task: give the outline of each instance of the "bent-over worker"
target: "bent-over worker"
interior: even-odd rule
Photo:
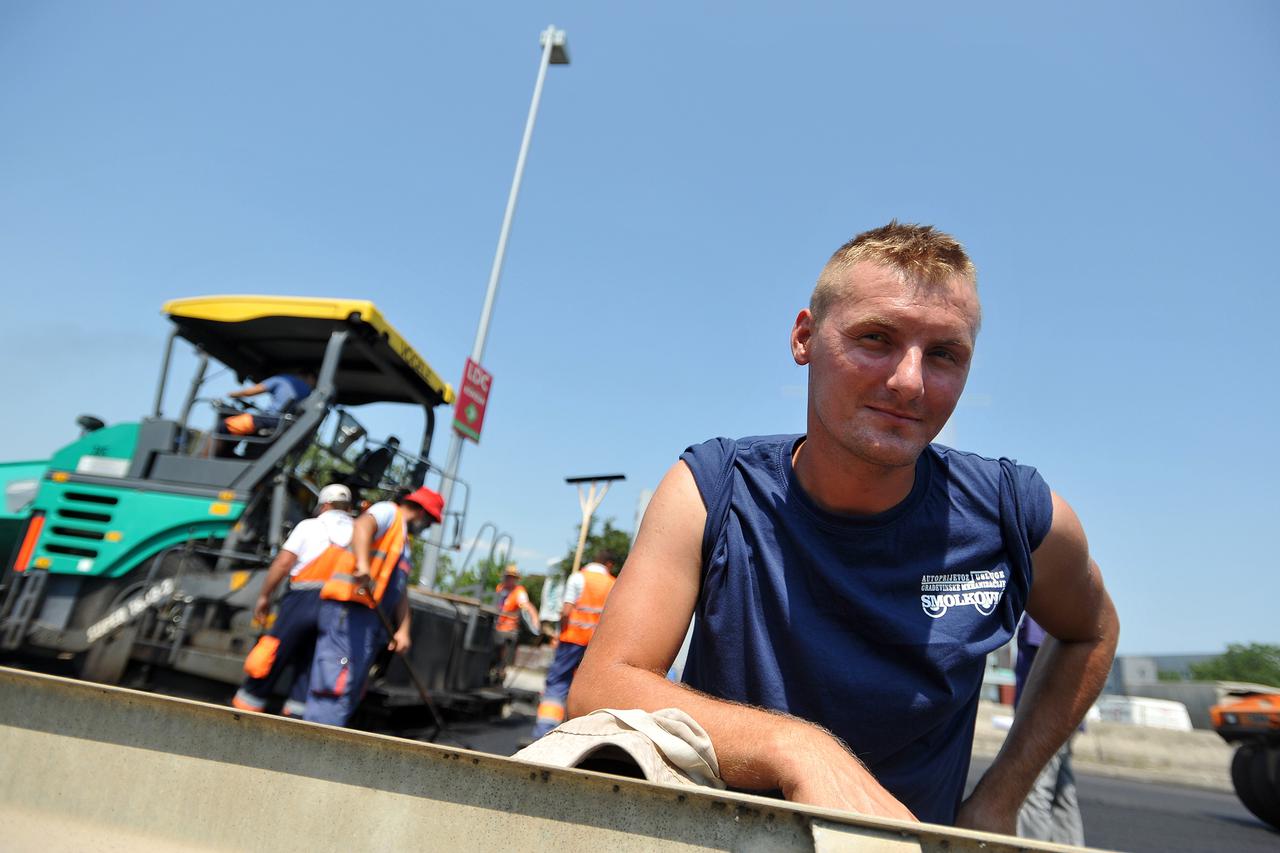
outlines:
[[[322,590],[319,614],[319,635],[314,656],[304,719],[332,725],[345,725],[362,698],[370,670],[383,644],[394,653],[404,654],[410,647],[410,609],[407,588],[410,569],[410,537],[443,520],[443,498],[435,492],[422,486],[394,503],[387,501],[372,504],[355,522],[349,551],[341,554]],[[394,629],[389,638],[376,607]]]
[[[318,558],[331,547],[346,549],[351,542],[353,521],[350,514],[351,492],[344,484],[330,484],[319,492],[316,517],[303,520],[295,526],[271,565],[254,608],[254,618],[260,624],[267,625],[273,594],[282,582],[287,582],[286,592],[280,600],[274,621],[247,656],[244,666],[246,678],[232,700],[232,706],[243,710],[261,711],[266,707],[276,683],[283,672],[291,666],[295,677],[282,712],[287,716],[301,717],[305,708],[311,664],[316,641],[321,587],[328,578],[323,564],[317,565]]]

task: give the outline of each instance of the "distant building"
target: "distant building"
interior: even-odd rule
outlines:
[[[1208,654],[1155,655],[1150,657],[1155,661],[1159,676],[1166,679],[1175,676],[1185,680],[1192,679],[1190,668],[1193,664],[1202,663],[1220,656],[1221,653]]]
[[[1129,655],[1116,657],[1103,692],[1125,695],[1140,695],[1129,692],[1129,688],[1161,682],[1187,681],[1191,679],[1191,666],[1220,656],[1213,653],[1198,654],[1154,655],[1139,656]]]
[[[1199,682],[1190,680],[1190,665],[1218,657],[1220,653],[1167,655],[1128,655],[1116,657],[1103,689],[1103,695],[1169,700],[1183,703],[1194,728],[1210,730],[1209,708],[1223,701],[1230,691],[1242,687],[1239,683],[1211,681]],[[1012,701],[1013,667],[1016,661],[1016,641],[1012,642],[988,655],[982,693],[983,698],[1008,704]]]
[[[1234,682],[1190,680],[1190,665],[1220,656],[1217,654],[1183,654],[1178,655],[1118,656],[1114,661],[1104,688],[1104,694],[1178,701],[1185,705],[1193,726],[1199,729],[1210,729],[1209,708],[1223,701],[1230,691],[1242,686]]]
[[[1134,688],[1159,682],[1159,672],[1155,659],[1149,656],[1117,656],[1114,660],[1103,690],[1104,693],[1120,695],[1141,695],[1130,691]]]

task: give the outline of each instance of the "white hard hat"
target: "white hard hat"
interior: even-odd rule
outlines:
[[[337,502],[343,502],[350,503],[352,500],[352,495],[348,487],[342,484],[330,484],[321,489],[318,498],[318,503],[323,504]]]

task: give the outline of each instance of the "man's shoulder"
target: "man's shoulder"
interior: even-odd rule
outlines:
[[[940,463],[943,470],[951,476],[964,476],[995,480],[999,478],[1003,469],[1020,469],[1024,471],[1036,471],[1032,466],[1025,465],[1009,457],[990,457],[976,452],[962,450],[939,444],[931,444],[925,451]]]
[[[347,533],[354,526],[354,519],[347,513],[340,510],[330,510],[313,520],[321,523],[326,532],[331,535],[336,532],[341,533]]]
[[[282,548],[297,554],[311,545],[322,540],[327,542],[329,538],[327,529],[324,523],[319,518],[313,517],[301,520],[291,530]]]
[[[754,435],[740,438],[717,437],[691,445],[685,450],[685,454],[696,453],[715,453],[724,454],[731,450],[740,454],[766,453],[784,444],[793,444],[802,436],[792,433],[788,434]]]
[[[291,536],[295,535],[300,537],[312,534],[317,531],[323,532],[324,524],[318,517],[311,517],[299,521],[292,529]]]
[[[736,464],[748,465],[771,464],[783,448],[792,448],[801,437],[799,434],[778,434],[774,435],[759,435],[737,438],[718,437],[688,446],[680,457],[693,472],[696,480],[714,472],[721,471],[731,460]]]
[[[796,434],[750,436],[736,439],[720,437],[689,446],[680,457],[690,470],[704,504],[710,508],[724,496],[726,486],[732,491],[732,480],[727,478],[730,471],[736,468],[746,478],[771,484],[768,488],[781,488],[785,486],[782,461],[802,436]]]
[[[1029,530],[1029,540],[1033,549],[1041,542],[1052,520],[1052,501],[1050,488],[1036,468],[1007,457],[992,458],[976,453],[956,450],[942,445],[930,445],[926,453],[932,454],[938,463],[935,468],[941,471],[948,489],[954,494],[963,493],[980,503],[994,507],[1010,499],[1016,505]]]
[[[397,504],[391,501],[380,501],[369,506],[363,513],[374,519],[379,531],[383,531],[391,525],[396,517],[398,510]]]

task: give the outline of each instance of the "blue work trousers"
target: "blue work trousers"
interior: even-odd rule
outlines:
[[[576,671],[582,660],[587,646],[561,641],[558,645],[551,665],[548,671],[544,691],[537,710],[537,718],[533,733],[534,738],[540,738],[558,726],[565,719],[567,698]]]
[[[378,655],[390,639],[377,613],[366,605],[321,599],[318,622],[319,632],[312,665],[304,717],[307,721],[340,726],[346,725],[363,697],[370,670]],[[385,591],[379,607],[394,627],[397,606],[406,592],[408,574],[402,570],[396,570]]]
[[[281,675],[292,666],[294,680],[284,707],[284,714],[291,716],[301,716],[307,698],[309,678],[317,638],[320,601],[318,588],[291,589],[280,599],[275,619],[265,636],[276,638],[278,642],[270,669],[264,677],[246,677],[236,695],[239,706],[260,710],[265,708]]]

